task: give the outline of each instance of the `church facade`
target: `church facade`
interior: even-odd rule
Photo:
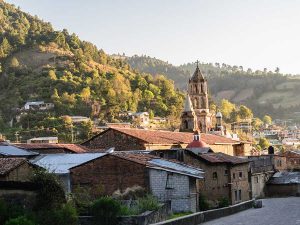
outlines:
[[[209,110],[208,95],[208,88],[206,79],[202,73],[199,68],[198,63],[196,69],[193,75],[189,80],[187,94],[185,102],[185,106],[181,116],[181,124],[180,131],[191,132],[198,130],[202,133],[207,133],[212,127],[212,115]]]

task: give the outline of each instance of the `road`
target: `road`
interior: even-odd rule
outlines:
[[[287,198],[279,198],[263,199],[263,208],[257,209],[251,209],[232,215],[218,219],[203,223],[203,225],[300,225],[300,197],[291,197]]]

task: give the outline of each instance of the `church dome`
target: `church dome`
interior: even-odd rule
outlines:
[[[200,139],[200,135],[199,131],[196,131],[194,134],[194,140],[190,143],[188,144],[186,148],[188,149],[203,148],[207,148],[208,146],[205,142]]]

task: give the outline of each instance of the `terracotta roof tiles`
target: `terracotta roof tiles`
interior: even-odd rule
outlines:
[[[88,152],[88,148],[85,147],[81,145],[75,144],[52,144],[45,143],[41,144],[15,144],[17,147],[29,150],[33,150],[54,149],[65,149],[72,152],[77,153],[83,153]]]
[[[236,164],[240,164],[249,162],[249,160],[244,158],[241,158],[236,156],[232,156],[222,153],[209,153],[205,154],[202,154],[198,156],[205,160],[211,163],[225,163]]]

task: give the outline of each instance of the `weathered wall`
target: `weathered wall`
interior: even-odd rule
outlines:
[[[137,185],[142,187],[148,190],[148,173],[147,168],[143,165],[130,161],[111,155],[107,155],[97,159],[89,162],[78,167],[73,168],[70,172],[71,180],[71,188],[73,192],[77,185],[84,187],[86,186],[91,187],[92,192],[96,192],[102,188],[104,194],[110,195],[117,190],[119,190],[122,192],[127,188]]]
[[[31,175],[33,170],[31,166],[27,163],[25,163],[10,172],[6,175],[4,176],[0,176],[0,181],[21,181],[26,182],[24,181],[29,181]]]
[[[149,170],[150,183],[150,187],[152,194],[162,201],[166,201],[171,200],[171,208],[173,212],[185,212],[189,211],[196,212],[197,208],[197,196],[195,188],[196,179],[191,179],[187,176],[154,169]]]
[[[252,198],[260,198],[265,197],[265,193],[266,183],[273,174],[272,172],[268,173],[259,173],[251,174],[251,186]]]
[[[269,197],[279,197],[296,196],[300,196],[300,184],[267,184],[266,189],[266,195]]]
[[[137,139],[130,136],[114,130],[107,130],[107,131],[88,141],[82,144],[83,145],[89,148],[94,149],[107,149],[112,147],[116,147],[115,148],[116,151],[135,150],[144,150],[145,148],[144,143]]]
[[[205,173],[204,176],[204,181],[198,180],[197,183],[197,188],[199,193],[205,196],[212,206],[216,206],[217,202],[220,198],[225,197],[229,199],[227,200],[231,200],[229,195],[230,191],[228,183],[229,183],[229,169],[226,164],[216,164],[212,165],[199,160],[187,154],[185,155],[184,156],[184,162],[195,167],[203,169]],[[213,179],[213,173],[216,172],[217,174],[217,179]],[[226,169],[228,171],[228,175],[224,174]]]
[[[232,204],[236,204],[241,202],[246,201],[250,199],[250,189],[248,177],[248,170],[249,164],[247,163],[243,163],[245,164],[239,164],[231,167],[230,169],[231,179],[230,184],[231,182],[231,198]],[[239,191],[237,190],[241,190],[241,200],[239,200],[235,199],[235,191]],[[242,177],[239,176],[240,171],[242,173]]]
[[[285,156],[281,156],[275,155],[273,157],[274,169],[277,171],[282,171],[287,170],[287,161]]]

